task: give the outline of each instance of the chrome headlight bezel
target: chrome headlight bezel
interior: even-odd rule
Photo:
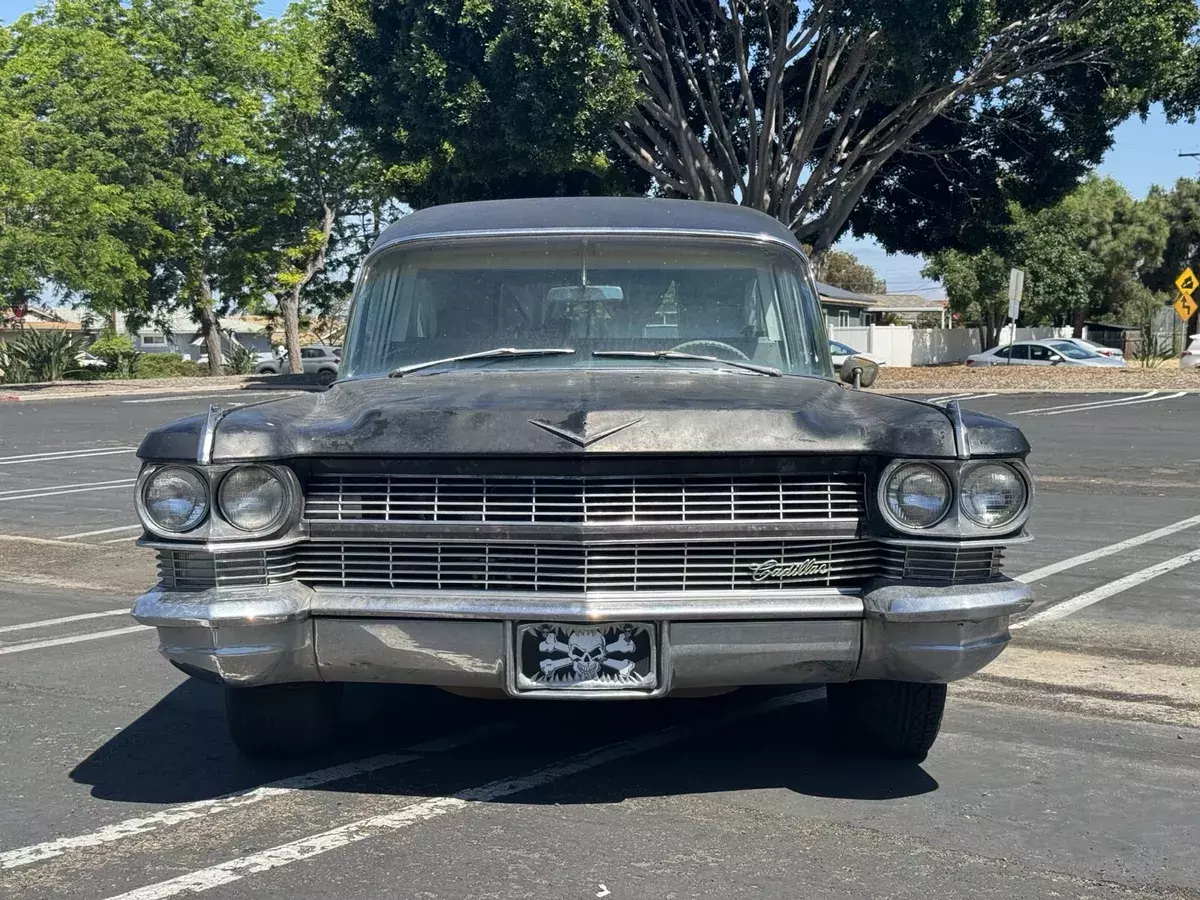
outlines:
[[[139,476],[135,491],[135,506],[143,527],[152,537],[168,539],[174,547],[176,542],[215,544],[229,544],[270,539],[296,539],[302,531],[303,494],[298,477],[290,466],[268,462],[226,463],[206,466],[173,462],[147,462]],[[230,472],[250,465],[267,470],[281,481],[286,492],[283,512],[266,527],[251,531],[236,526],[224,517],[219,501],[219,488]],[[206,487],[207,509],[203,520],[187,532],[174,532],[158,527],[149,516],[143,500],[146,484],[160,472],[170,468],[187,469],[202,480]],[[163,546],[161,541],[146,541],[148,546]]]
[[[1024,527],[1030,515],[1034,494],[1033,481],[1023,460],[1011,457],[1007,458],[982,458],[971,460],[939,460],[904,458],[893,460],[880,471],[874,492],[877,514],[890,531],[903,535],[954,540],[977,538],[992,538],[1019,533]],[[950,507],[936,524],[922,527],[914,527],[897,520],[888,507],[886,493],[889,480],[896,470],[909,464],[919,464],[939,469],[950,484],[952,493]],[[989,526],[978,524],[966,514],[961,501],[963,480],[975,466],[1000,464],[1012,470],[1021,479],[1025,489],[1025,503],[1019,512],[1003,525]]]
[[[896,460],[885,468],[878,481],[877,500],[878,508],[889,525],[901,532],[913,534],[927,534],[932,529],[943,523],[955,508],[957,495],[954,482],[943,468],[929,461],[915,460]],[[913,525],[905,522],[893,513],[889,505],[888,496],[892,481],[904,470],[909,468],[929,470],[942,480],[946,488],[946,502],[939,516],[927,525]]]
[[[1026,472],[1009,462],[1002,460],[975,460],[964,465],[960,471],[959,476],[957,507],[965,519],[975,527],[983,529],[989,533],[994,533],[1011,529],[1027,518],[1032,490],[1032,486]],[[971,512],[967,503],[967,495],[966,486],[972,473],[983,468],[1001,468],[1010,472],[1020,484],[1023,492],[1021,504],[1009,518],[997,524],[989,524],[979,521]]]
[[[136,485],[135,498],[135,508],[143,527],[149,532],[162,537],[178,539],[188,538],[199,531],[211,520],[212,510],[212,500],[209,482],[202,471],[195,467],[172,463],[145,469],[140,476]],[[177,530],[171,529],[162,525],[151,515],[146,496],[148,490],[156,480],[171,472],[181,472],[188,476],[197,480],[201,489],[197,494],[203,511],[195,522],[186,528]]]

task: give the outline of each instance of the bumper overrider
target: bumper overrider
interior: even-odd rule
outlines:
[[[746,593],[530,596],[495,592],[431,592],[313,588],[294,580],[266,586],[216,587],[194,591],[157,588],[137,598],[132,614],[141,623],[157,627],[163,655],[186,673],[236,687],[303,681],[414,683],[457,688],[502,690],[515,696],[564,696],[561,689],[541,689],[528,678],[516,657],[523,640],[544,642],[551,672],[571,658],[601,659],[603,651],[650,639],[649,674],[620,671],[621,654],[612,655],[612,674],[639,681],[574,694],[595,697],[661,696],[673,690],[721,688],[739,685],[821,683],[877,679],[944,683],[972,675],[997,657],[1009,639],[1008,617],[1025,609],[1033,599],[1028,586],[1001,576],[977,583],[934,585],[879,578],[856,591],[828,589]],[[566,644],[570,623],[579,623],[583,637]]]

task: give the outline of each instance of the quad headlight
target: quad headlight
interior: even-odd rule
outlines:
[[[949,479],[939,467],[923,463],[906,463],[896,467],[888,475],[882,486],[881,496],[885,512],[896,524],[909,529],[920,529],[932,527],[944,518],[951,507],[953,492]]]
[[[156,471],[146,479],[142,486],[140,501],[143,513],[148,522],[165,533],[182,533],[192,530],[202,523],[208,514],[209,504],[207,483],[198,473],[191,469],[179,466],[166,466]]]
[[[236,468],[228,472],[221,480],[217,495],[219,510],[223,518],[238,529],[250,532],[263,532],[278,526],[288,514],[290,507],[288,486],[278,474],[266,467],[250,465]]]
[[[962,476],[960,486],[960,509],[967,518],[976,524],[988,528],[1000,528],[1012,522],[1025,510],[1028,498],[1028,489],[1024,479],[1013,467],[1000,463],[981,463],[968,468]]]

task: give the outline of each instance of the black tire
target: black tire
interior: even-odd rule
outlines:
[[[947,685],[891,681],[860,681],[827,685],[827,702],[836,735],[845,748],[866,754],[919,762],[924,760],[939,735],[947,692]]]
[[[327,745],[335,732],[340,704],[341,684],[316,682],[298,682],[245,688],[226,687],[225,704],[227,725],[234,743],[240,752],[248,757],[264,759],[297,756],[314,752]]]
[[[330,369],[323,369],[317,372],[317,382],[321,385],[328,385],[337,379],[337,373]]]

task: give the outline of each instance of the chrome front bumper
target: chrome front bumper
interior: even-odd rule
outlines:
[[[235,686],[314,680],[427,684],[457,688],[514,690],[511,655],[513,624],[522,621],[587,622],[652,621],[659,625],[662,677],[654,693],[631,696],[659,696],[674,690],[761,684],[827,683],[863,679],[944,682],[969,676],[997,657],[1009,639],[1008,617],[1026,608],[1033,598],[1027,586],[1003,577],[983,583],[937,587],[879,580],[860,594],[825,590],[744,594],[650,594],[595,596],[502,595],[493,592],[430,595],[398,591],[315,590],[294,582],[255,588],[216,588],[195,592],[155,589],[138,598],[132,612],[138,622],[158,627],[162,654],[186,672]],[[563,695],[559,692],[525,692],[520,696]]]

